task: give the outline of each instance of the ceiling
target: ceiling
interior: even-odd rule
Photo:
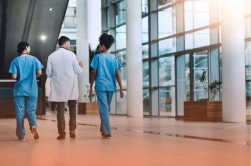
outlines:
[[[10,79],[10,75],[8,74],[8,70],[11,60],[17,56],[17,44],[21,41],[26,41],[30,44],[31,48],[31,54],[39,59],[46,68],[47,59],[49,54],[55,50],[57,44],[57,40],[61,29],[62,24],[69,0],[1,0],[0,3],[0,79]]]

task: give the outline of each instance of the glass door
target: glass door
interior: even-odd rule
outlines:
[[[191,59],[192,57],[192,70],[193,68],[192,72],[191,70],[193,78],[190,80],[192,81],[190,85],[192,85],[191,90],[192,93],[191,100],[194,101],[206,100],[208,97],[208,91],[204,88],[208,86],[206,84],[208,84],[208,52],[206,49],[205,51],[197,52],[195,52],[193,53]],[[205,79],[206,79],[204,84],[200,81],[200,79],[203,73],[204,73]]]

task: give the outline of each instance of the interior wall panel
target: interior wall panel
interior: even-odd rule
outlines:
[[[1,0],[0,3],[0,79],[10,79],[8,72],[9,65],[12,59],[18,55],[16,49],[18,42],[22,41],[26,41],[30,43],[31,47],[31,54],[39,58],[44,66],[46,67],[47,58],[50,53],[55,50],[59,33],[60,32],[66,9],[68,4],[68,0]],[[43,35],[43,39],[41,38]]]

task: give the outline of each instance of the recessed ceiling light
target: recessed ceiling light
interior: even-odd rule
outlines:
[[[49,7],[49,11],[52,11],[54,9],[50,8]]]
[[[47,39],[47,36],[45,35],[41,35],[40,38],[43,42],[44,41]]]

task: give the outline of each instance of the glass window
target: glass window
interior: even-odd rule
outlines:
[[[143,89],[143,114],[146,115],[150,115],[150,108],[149,93],[149,89]]]
[[[247,109],[250,109],[251,107],[251,42],[246,42],[245,49],[245,66],[246,88],[246,101]]]
[[[159,50],[159,56],[162,55],[169,54],[167,53],[175,52],[176,50],[176,38],[170,38],[168,39],[167,39],[159,41],[159,46],[158,44]]]
[[[127,87],[126,76],[127,78],[126,73],[126,51],[119,51],[121,52],[117,52],[116,55],[120,62],[122,66],[120,70],[120,75],[123,87],[125,88]],[[119,87],[117,84],[117,89],[119,89]]]
[[[123,23],[125,23],[126,19],[125,6],[125,1],[122,1],[115,4],[115,24],[117,25]]]
[[[191,76],[190,69],[191,71],[190,66],[190,56],[191,55],[187,54],[185,56],[185,81],[186,97],[186,101],[190,101],[191,99],[191,91],[190,87],[191,83]]]
[[[142,18],[142,42],[144,43],[149,41],[149,35],[148,34],[149,30],[148,26],[149,28],[148,21],[148,16],[146,16]]]
[[[68,17],[75,17],[76,15],[76,7],[68,7],[66,11],[66,12],[65,16]]]
[[[144,61],[143,64],[143,87],[149,87],[149,61]]]
[[[184,5],[185,15],[185,29],[186,31],[201,27],[210,25],[209,24],[209,7],[208,0],[199,0],[195,1],[185,1]]]
[[[160,116],[174,116],[175,114],[175,87],[168,87],[164,88],[160,88],[159,93],[159,112]]]
[[[120,98],[120,91],[116,91],[116,113],[119,114],[124,114],[124,116],[127,112],[127,91],[124,91],[124,97],[122,98]]]
[[[158,8],[161,8],[165,6],[169,5],[175,1],[177,0],[158,0]]]
[[[76,28],[76,7],[68,7],[66,11],[65,17],[62,25],[62,28]]]
[[[174,8],[170,7],[170,8],[163,10],[158,13],[158,37],[161,38],[172,35],[176,32],[175,21],[175,15]]]
[[[142,13],[143,15],[148,13],[148,0],[142,0]]]
[[[116,45],[116,50],[125,49],[126,47],[126,27],[127,26],[123,25],[119,27],[118,26],[115,30],[116,34],[116,41],[115,39]]]
[[[208,86],[208,55],[208,51],[203,51],[201,52],[197,52],[193,54],[193,62],[194,66],[193,71],[194,75],[194,79],[193,83],[194,87],[194,101],[196,101],[206,99],[208,98],[208,93],[204,88]],[[201,83],[199,79],[202,75],[205,70],[206,81],[205,84]]]
[[[175,83],[175,71],[174,64],[175,66],[174,60],[174,56],[170,56],[172,57],[168,57],[160,58],[159,61],[159,86],[173,86]]]
[[[110,11],[108,7],[105,11],[106,13],[106,29],[109,29],[110,25]]]
[[[205,30],[198,31],[193,33],[187,34],[185,36],[185,49],[191,49],[210,45],[210,31],[209,29],[205,29]]]
[[[142,46],[142,58],[144,59],[145,58],[149,58],[149,46],[150,45],[146,44]]]

